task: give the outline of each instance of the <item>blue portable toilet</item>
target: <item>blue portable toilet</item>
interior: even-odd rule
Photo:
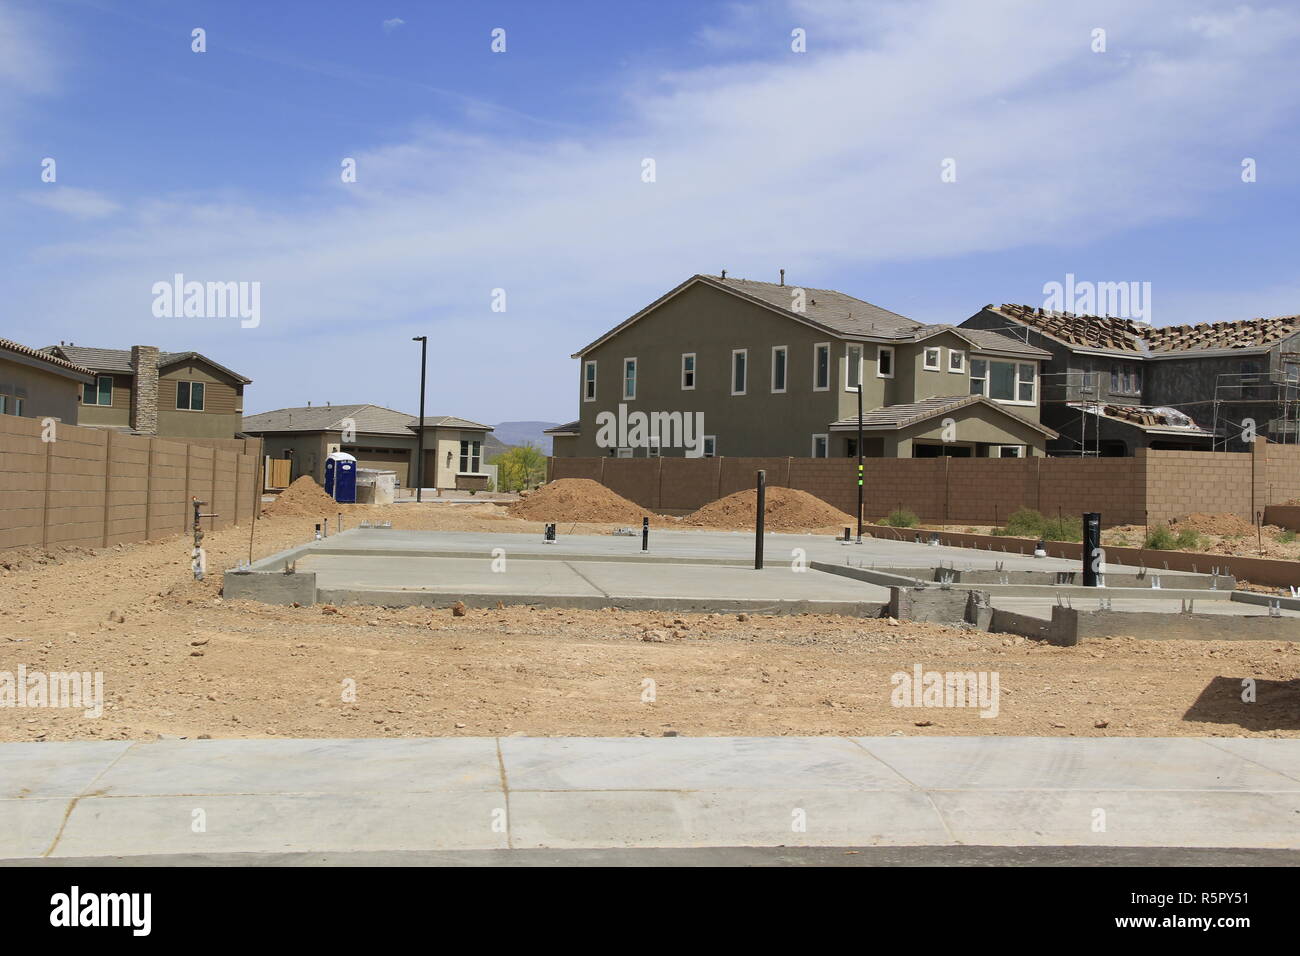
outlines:
[[[325,491],[336,501],[342,503],[356,503],[357,458],[347,453],[335,452],[329,455],[325,464]]]

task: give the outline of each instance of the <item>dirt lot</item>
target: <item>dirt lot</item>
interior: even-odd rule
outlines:
[[[1147,642],[1122,637],[1064,649],[957,628],[809,615],[789,618],[512,609],[466,612],[364,608],[280,608],[221,600],[219,572],[202,584],[189,579],[187,542],[174,540],[54,556],[54,564],[35,552],[0,552],[0,671],[103,671],[107,703],[104,717],[89,720],[72,710],[0,708],[0,740],[147,738],[157,735],[245,737],[505,735],[778,735],[782,734],[1235,735],[1300,736],[1300,644],[1271,642]],[[983,720],[976,709],[892,708],[890,675],[917,665],[929,670],[997,671],[1001,690],[1000,716]],[[505,516],[500,505],[347,506],[349,527],[364,517],[393,520],[395,527],[539,532],[542,525]],[[315,519],[302,515],[267,518],[257,524],[256,557],[306,540]],[[248,555],[247,527],[208,534],[209,565],[215,572]],[[1259,702],[1241,703],[1241,680],[1257,679]],[[355,701],[343,700],[347,681],[355,682]],[[655,700],[643,701],[650,680]]]

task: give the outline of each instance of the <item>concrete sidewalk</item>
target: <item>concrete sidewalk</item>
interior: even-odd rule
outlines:
[[[1300,740],[1248,738],[535,738],[478,738],[21,743],[0,745],[0,859],[155,855],[327,853],[551,848],[850,846],[1035,846],[1300,848]]]

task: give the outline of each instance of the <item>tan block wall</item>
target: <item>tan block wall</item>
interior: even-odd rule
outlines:
[[[58,425],[52,441],[43,441],[40,420],[0,415],[0,549],[28,546],[78,545],[92,548],[183,533],[192,526],[190,497],[196,495],[210,503],[202,509],[221,516],[204,522],[206,528],[221,528],[250,521],[258,498],[253,487],[261,449],[258,442],[237,441],[238,450],[141,437],[69,425]]]
[[[1253,454],[1140,450],[1135,458],[913,459],[868,458],[864,462],[864,519],[873,522],[899,507],[911,510],[928,522],[977,525],[1003,524],[1015,509],[1032,508],[1048,516],[1101,512],[1105,525],[1156,523],[1193,512],[1233,513],[1249,519],[1265,508],[1300,496],[1300,448],[1259,442]],[[856,460],[847,458],[698,458],[616,459],[607,458],[550,458],[547,480],[574,477],[594,479],[646,508],[671,512],[690,510],[729,494],[754,487],[756,470],[765,469],[767,485],[803,489],[851,515],[856,509]]]

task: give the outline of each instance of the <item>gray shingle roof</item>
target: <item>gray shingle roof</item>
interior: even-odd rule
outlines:
[[[1051,429],[1027,419],[981,395],[932,396],[917,402],[879,407],[863,413],[862,422],[864,430],[895,430],[976,404],[984,404],[1030,427],[1054,438],[1058,434]],[[856,428],[858,419],[855,415],[831,423],[830,427],[835,429]]]
[[[701,277],[716,285],[751,296],[794,315],[816,322],[844,335],[889,336],[906,336],[924,324],[841,292],[735,278],[708,275]],[[806,309],[802,312],[794,312],[794,295],[796,288],[803,288]]]
[[[580,433],[580,420],[574,421],[558,425],[544,430],[542,434],[554,434]]]
[[[278,409],[244,417],[242,430],[249,433],[343,431],[345,419],[351,419],[358,433],[398,435],[405,437],[412,436],[418,424],[418,418],[407,413],[371,404],[309,406]],[[425,428],[437,427],[491,430],[491,427],[453,416],[425,416]]]
[[[90,347],[57,345],[45,347],[42,351],[61,356],[73,362],[98,372],[110,372],[130,375],[134,374],[130,349],[109,349]],[[246,384],[250,384],[252,380],[224,366],[199,352],[191,351],[176,352],[159,352],[158,363],[159,369],[186,359],[198,359],[228,374]]]
[[[942,331],[954,331],[974,342],[967,330],[948,325],[927,325],[841,292],[730,277],[695,275],[581,349],[571,357],[577,358],[617,334],[649,313],[670,298],[695,283],[702,283],[777,310],[794,320],[808,323],[826,330],[832,336],[902,342],[917,341]],[[1050,357],[1050,353],[996,332],[984,333],[979,348],[1023,356]],[[795,312],[795,292],[802,287],[804,294],[802,311]]]

